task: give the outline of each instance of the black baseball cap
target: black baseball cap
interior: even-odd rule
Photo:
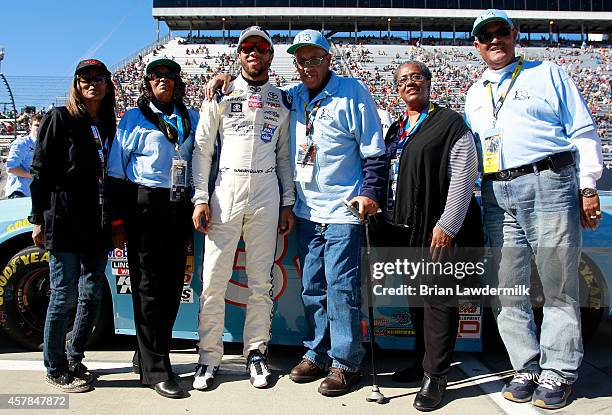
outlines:
[[[75,70],[75,75],[76,75],[82,71],[89,68],[98,68],[102,70],[105,74],[110,76],[111,74],[109,70],[107,68],[104,63],[99,60],[95,59],[87,59],[79,62]]]

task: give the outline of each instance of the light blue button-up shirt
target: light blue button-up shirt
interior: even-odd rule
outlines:
[[[571,78],[556,64],[544,61],[526,61],[523,68],[499,112],[495,127],[502,130],[502,169],[512,168],[538,161],[554,153],[577,150],[572,139],[596,128],[590,112],[582,96]],[[484,139],[486,131],[492,129],[494,122],[492,100],[486,83],[491,83],[495,103],[507,89],[517,62],[503,68],[498,70],[487,69],[482,76],[468,91],[465,107],[465,120],[475,135],[481,163],[482,163],[482,146],[480,141]]]
[[[313,124],[313,138],[317,148],[314,164],[314,180],[308,183],[296,182],[297,197],[294,212],[298,217],[320,223],[359,223],[342,203],[342,199],[349,200],[359,194],[364,177],[363,170],[363,159],[383,155],[385,151],[381,125],[374,100],[367,88],[361,81],[354,78],[341,77],[332,72],[330,79],[324,89],[311,101],[309,97],[309,91],[302,83],[287,90],[292,99],[291,129],[291,157],[295,179],[297,162],[297,146],[306,144],[306,111],[311,112],[317,101],[322,100]]]
[[[178,154],[175,147],[142,113],[137,107],[126,112],[119,124],[108,159],[108,175],[120,179],[127,179],[135,183],[154,188],[171,188],[171,172],[172,160]],[[191,178],[191,157],[194,145],[194,136],[199,118],[199,112],[189,109],[191,124],[191,132],[179,148],[180,157],[188,163],[188,177]],[[169,118],[175,122],[179,112],[175,106],[175,111]],[[151,103],[151,108],[157,115],[161,112]]]
[[[29,173],[31,166],[37,138],[29,136],[16,138],[11,144],[9,154],[5,166],[7,170],[11,168],[21,168]],[[20,191],[26,196],[30,197],[30,186],[32,179],[21,177],[7,172],[7,180],[5,190],[5,196],[9,196],[16,191]]]

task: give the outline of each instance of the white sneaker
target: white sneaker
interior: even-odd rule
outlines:
[[[268,367],[267,359],[261,352],[257,351],[251,351],[248,358],[247,363],[247,370],[250,375],[250,381],[253,386],[257,388],[265,388],[268,384],[269,380],[271,376],[271,373]]]
[[[193,384],[193,388],[199,390],[205,390],[211,387],[213,383],[215,376],[220,366],[213,366],[197,364]]]

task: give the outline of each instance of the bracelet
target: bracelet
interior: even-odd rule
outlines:
[[[114,227],[119,226],[124,224],[124,220],[123,219],[119,219],[111,222],[111,226]]]

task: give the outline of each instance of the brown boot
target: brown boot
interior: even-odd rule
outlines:
[[[361,372],[349,372],[339,368],[332,367],[326,377],[318,388],[319,393],[325,396],[338,396],[343,395],[351,391],[352,387],[361,381]]]
[[[320,378],[325,375],[325,370],[321,368],[309,360],[304,358],[301,362],[292,369],[289,376],[291,380],[297,383],[304,383],[311,382]]]

